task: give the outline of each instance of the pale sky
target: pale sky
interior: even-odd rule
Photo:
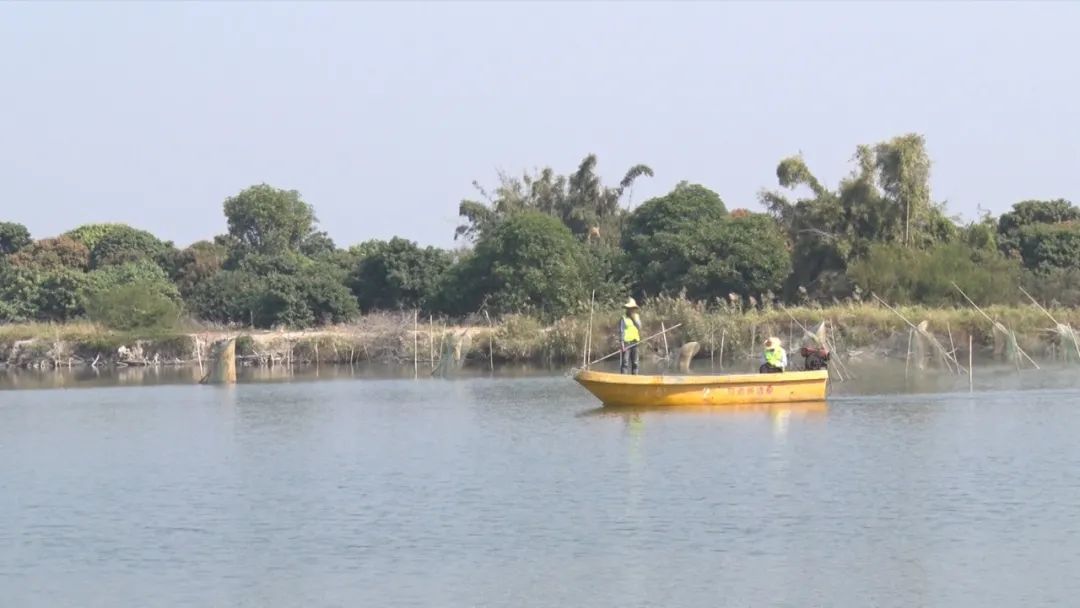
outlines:
[[[925,134],[932,159],[933,197],[970,219],[980,206],[997,214],[1023,198],[1080,198],[1080,3],[648,3],[396,3],[3,3],[0,14],[0,220],[23,222],[40,239],[88,222],[120,220],[182,245],[226,231],[221,206],[225,198],[260,181],[301,192],[339,246],[396,235],[433,245],[452,246],[460,198],[473,196],[472,180],[494,185],[497,168],[513,172],[549,165],[561,173],[571,172],[586,154],[596,152],[604,179],[614,184],[632,163],[648,163],[657,174],[637,184],[634,203],[665,192],[684,178],[716,190],[730,207],[759,210],[757,191],[775,186],[775,167],[782,157],[802,150],[812,170],[831,187],[848,172],[855,147],[912,131]]]

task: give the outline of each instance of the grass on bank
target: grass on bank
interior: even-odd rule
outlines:
[[[455,323],[444,319],[414,319],[412,312],[367,314],[351,324],[301,331],[271,330],[256,331],[188,323],[172,329],[114,331],[92,322],[0,324],[0,361],[8,360],[15,342],[35,340],[35,354],[48,359],[70,354],[86,359],[114,356],[120,347],[143,343],[148,351],[163,358],[188,360],[195,357],[197,339],[202,344],[227,335],[239,336],[238,354],[273,361],[344,363],[367,361],[412,363],[414,357],[427,365],[442,352],[446,342],[467,333],[465,356],[475,361],[573,364],[581,361],[591,315],[586,310],[546,325],[527,315],[509,315],[489,321],[482,316]],[[791,347],[797,347],[802,337],[798,323],[812,330],[818,323],[827,322],[831,338],[839,349],[895,348],[906,340],[908,326],[895,313],[875,303],[857,302],[787,308],[764,307],[747,310],[723,302],[711,306],[678,298],[661,297],[642,304],[643,337],[659,332],[662,327],[682,326],[668,334],[667,346],[673,352],[686,341],[700,342],[699,357],[719,356],[722,348],[725,360],[759,355],[761,341],[768,336],[779,336]],[[973,308],[932,308],[909,306],[897,310],[912,323],[929,322],[929,329],[945,344],[966,345],[969,334],[981,348],[993,345],[992,324]],[[1015,331],[1022,346],[1034,355],[1049,353],[1055,341],[1050,319],[1037,308],[995,306],[983,310],[992,318]],[[616,334],[621,308],[598,306],[592,315],[592,358],[603,356],[619,346]],[[1080,309],[1059,309],[1050,311],[1058,321],[1080,327]],[[663,354],[664,340],[658,337],[644,347],[648,354]]]

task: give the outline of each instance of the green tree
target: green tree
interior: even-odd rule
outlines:
[[[1020,228],[1014,238],[1014,242],[1025,267],[1034,271],[1043,272],[1055,269],[1080,268],[1080,222],[1065,222],[1056,224],[1028,224]]]
[[[197,286],[222,270],[228,255],[228,251],[226,247],[217,243],[203,240],[192,244],[178,254],[174,265],[175,269],[171,277],[182,296],[186,299],[192,295]]]
[[[620,206],[620,201],[639,177],[653,175],[652,169],[642,164],[631,167],[617,186],[604,186],[596,172],[597,157],[590,153],[579,165],[575,172],[566,176],[558,175],[549,167],[531,175],[526,173],[519,178],[500,172],[498,185],[491,194],[474,182],[484,201],[465,200],[460,203],[459,213],[466,221],[457,228],[455,238],[462,237],[473,241],[506,218],[523,211],[536,211],[558,218],[577,237],[617,242],[622,218],[625,212]]]
[[[0,322],[24,322],[35,318],[37,313],[37,305],[40,289],[40,281],[39,272],[32,268],[7,264],[0,264]]]
[[[224,323],[242,323],[261,328],[285,326],[302,328],[317,325],[346,322],[359,314],[356,300],[345,284],[345,273],[333,263],[312,260],[295,253],[286,253],[278,255],[253,254],[244,258],[237,269],[216,272],[194,286],[187,300],[199,318]]]
[[[175,284],[171,282],[168,276],[160,266],[148,259],[123,264],[103,267],[88,273],[88,297],[93,298],[102,293],[116,290],[121,286],[139,283],[144,290],[153,292],[176,303],[181,302],[180,294]]]
[[[536,211],[522,211],[503,220],[480,237],[473,253],[449,271],[443,283],[442,304],[451,314],[468,314],[485,305],[496,314],[516,312],[537,314],[549,319],[566,314],[589,298],[589,292],[599,279],[593,269],[588,268],[582,246],[565,225],[552,216]]]
[[[26,227],[20,224],[9,222],[0,222],[0,256],[12,254],[31,244],[32,240],[29,232]]]
[[[86,294],[91,282],[85,272],[64,268],[49,271],[40,276],[36,296],[33,301],[34,315],[38,320],[62,322],[72,320],[85,314]]]
[[[300,252],[307,257],[316,258],[331,256],[337,249],[334,242],[325,231],[313,232],[303,239],[300,245]]]
[[[311,326],[347,322],[356,316],[359,312],[356,300],[348,288],[344,286],[338,273],[328,265],[318,264],[301,274],[292,275],[276,273],[262,277],[251,302],[253,324],[257,327],[285,326],[302,328]]]
[[[129,228],[126,224],[114,223],[93,223],[82,225],[61,235],[68,237],[85,245],[88,250],[92,251],[100,239],[116,230],[120,229]]]
[[[96,291],[88,300],[87,311],[91,319],[113,329],[125,330],[148,329],[166,329],[174,327],[179,319],[180,309],[176,301],[163,293],[157,284],[151,281],[137,281],[120,285],[112,289]]]
[[[1025,267],[1034,270],[1045,270],[1051,267],[1066,267],[1072,265],[1080,265],[1080,262],[1069,263],[1054,251],[1061,249],[1062,254],[1068,250],[1069,228],[1054,228],[1054,226],[1067,225],[1080,221],[1080,209],[1065,199],[1058,199],[1049,201],[1027,200],[1014,204],[1011,211],[1001,215],[997,222],[998,242],[1002,252],[1009,256],[1023,259]],[[1043,244],[1043,238],[1051,242]]]
[[[1076,221],[1080,220],[1080,209],[1067,200],[1061,199],[1047,201],[1035,200],[1026,200],[1013,205],[1012,210],[1001,215],[998,221],[998,230],[1001,235],[1010,236],[1016,234],[1022,227],[1034,224],[1053,224]]]
[[[288,251],[298,251],[306,239],[312,238],[316,219],[312,206],[303,201],[297,191],[276,189],[264,183],[246,189],[225,201],[224,210],[227,220],[229,233],[238,247],[244,252],[271,254]]]
[[[760,214],[740,213],[738,217],[729,215],[720,197],[704,187],[683,182],[667,195],[647,201],[631,214],[623,238],[633,285],[639,294],[676,294],[685,290],[688,296],[697,299],[710,299],[734,293],[747,296],[778,290],[791,267],[784,236],[771,218]]]
[[[952,219],[945,216],[945,205],[931,202],[929,184],[930,162],[922,135],[908,134],[872,146],[862,145],[856,148],[855,166],[850,175],[841,181],[837,191],[828,190],[810,172],[800,155],[783,159],[776,170],[780,187],[791,190],[802,188],[809,190],[811,196],[791,201],[779,192],[763,191],[760,198],[785,232],[792,249],[793,271],[787,285],[789,296],[800,286],[818,295],[843,295],[851,288],[844,271],[852,261],[866,254],[873,244],[891,243],[909,247],[925,248],[948,242],[960,235]]]
[[[350,277],[349,282],[362,310],[388,310],[400,308],[421,309],[428,312],[440,279],[453,262],[449,252],[432,247],[421,248],[416,243],[395,237],[389,241],[380,241],[363,245],[369,251],[357,264]]]
[[[705,260],[692,264],[684,282],[688,296],[695,299],[706,300],[724,297],[731,293],[747,296],[779,292],[791,269],[791,262],[784,237],[772,219],[762,214],[746,214],[703,226],[700,234],[708,246]]]
[[[251,273],[233,270],[224,270],[209,275],[192,284],[189,295],[184,299],[196,317],[204,320],[221,323],[236,323],[254,326],[255,297],[264,290],[263,279]]]
[[[95,243],[90,252],[90,268],[96,269],[111,265],[118,265],[145,260],[149,260],[165,267],[165,259],[171,248],[171,243],[165,243],[149,232],[121,224],[112,224],[94,239]]]

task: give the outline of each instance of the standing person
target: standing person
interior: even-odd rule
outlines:
[[[632,296],[624,305],[624,315],[620,318],[619,332],[621,355],[620,373],[625,374],[629,371],[633,375],[638,375],[639,364],[638,344],[640,340],[641,321],[638,307]]]
[[[784,371],[787,365],[787,358],[786,351],[782,348],[781,341],[775,337],[771,337],[764,342],[764,361],[759,370],[760,373],[780,373]]]

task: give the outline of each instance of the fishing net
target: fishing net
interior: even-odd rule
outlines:
[[[1063,359],[1070,362],[1075,361],[1080,361],[1080,340],[1075,330],[1070,326],[1062,324],[1057,324],[1055,328],[1055,332],[1061,345]]]
[[[1019,361],[1020,353],[1015,333],[1007,328],[999,322],[995,322],[993,326],[992,332],[994,343],[994,354],[995,358],[1011,361]]]
[[[925,369],[927,362],[936,367],[942,367],[952,370],[951,360],[953,355],[941,344],[939,340],[928,331],[928,321],[922,321],[912,333],[912,340],[911,355],[915,364],[918,369]]]

